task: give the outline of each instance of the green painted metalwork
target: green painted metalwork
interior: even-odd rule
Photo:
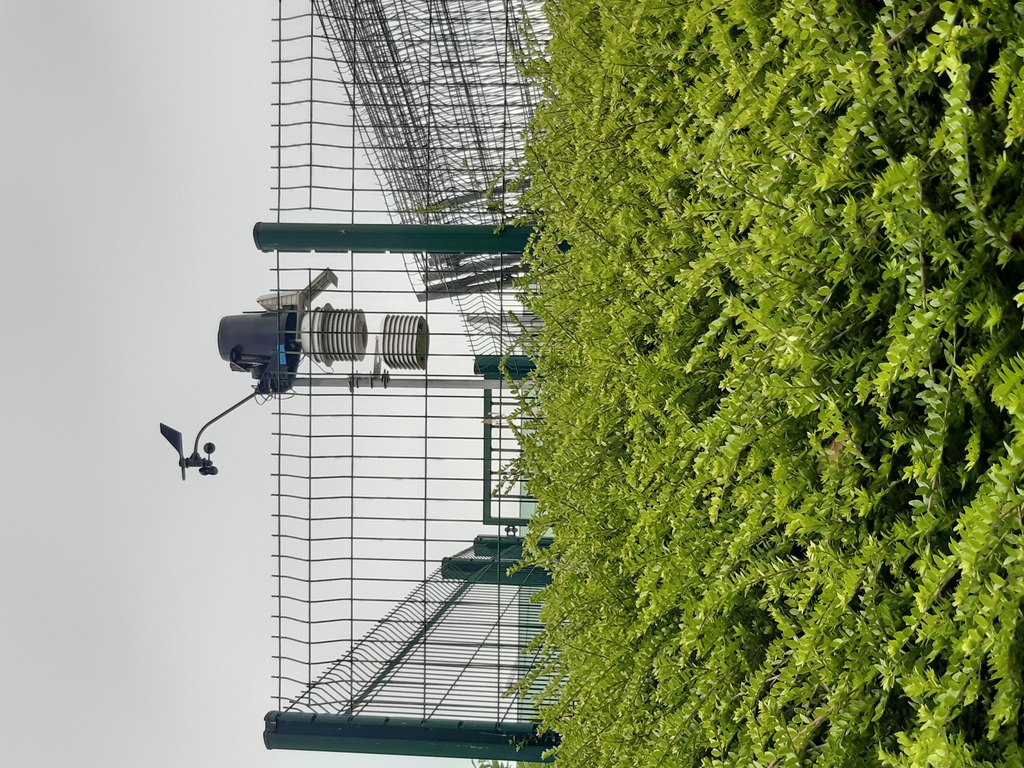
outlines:
[[[353,251],[373,253],[398,252],[486,254],[507,253],[522,253],[534,231],[531,226],[507,226],[496,230],[492,225],[447,225],[291,223],[260,222],[255,225],[253,235],[256,246],[262,251],[303,252],[346,252]]]
[[[486,584],[501,584],[521,586],[547,586],[551,581],[551,573],[544,568],[536,566],[528,566],[511,573],[510,569],[517,564],[515,560],[504,560],[470,557],[447,557],[442,560],[441,573],[443,578]]]
[[[492,473],[491,468],[492,440],[492,427],[489,423],[493,400],[491,390],[484,390],[483,397],[483,461],[483,504],[482,508],[483,522],[489,524],[495,524],[491,512]]]
[[[431,719],[426,721],[408,718],[330,715],[273,711],[265,716],[264,743],[268,749],[281,749],[482,759],[492,759],[531,762],[551,762],[554,758],[544,758],[544,752],[558,745],[558,736],[552,732],[538,733],[536,726],[528,723],[498,723],[484,721]]]
[[[522,537],[485,535],[477,535],[473,543],[473,554],[477,556],[516,562],[522,559],[523,551],[523,541]],[[548,548],[554,540],[550,537],[546,537],[539,540],[539,548],[544,549]]]
[[[474,374],[483,375],[486,380],[498,380],[508,378],[518,381],[523,379],[537,367],[534,361],[525,355],[511,355],[507,356],[493,355],[477,355],[474,362]]]
[[[492,415],[494,402],[492,390],[484,390],[483,397],[483,478],[482,521],[487,525],[526,526],[529,522],[530,516],[523,513],[523,507],[531,505],[535,508],[536,500],[528,496],[519,497],[520,514],[513,517],[500,514],[494,514],[493,491],[494,474],[492,470],[492,457],[494,449]],[[508,498],[507,494],[502,497]]]
[[[391,658],[349,703],[349,711],[353,712],[374,695],[379,685],[389,677],[394,670],[401,666],[409,655],[416,652],[429,636],[431,631],[453,608],[464,595],[473,581],[464,579],[465,583],[449,596],[448,600],[440,605],[426,621],[407,640],[399,652]]]

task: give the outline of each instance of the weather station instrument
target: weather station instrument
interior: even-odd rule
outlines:
[[[336,309],[329,303],[314,307],[314,301],[326,290],[339,284],[336,275],[326,268],[301,291],[265,294],[256,300],[264,311],[222,317],[217,338],[219,354],[233,371],[249,373],[256,382],[251,393],[205,424],[196,436],[192,454],[184,456],[182,433],[166,424],[160,423],[160,432],[178,454],[182,480],[187,479],[186,469],[197,468],[204,477],[219,474],[210,457],[217,447],[211,442],[204,443],[205,458],[199,454],[199,439],[208,427],[259,395],[272,396],[290,392],[296,383],[308,386],[326,385],[328,380],[312,378],[296,379],[303,355],[329,369],[336,361],[357,362],[365,358],[370,336],[366,314],[358,309]],[[425,370],[429,351],[429,331],[425,317],[406,314],[386,314],[377,333],[372,372],[348,376],[347,381],[349,388],[364,386],[388,386],[391,381],[389,369]]]
[[[290,392],[295,386],[320,387],[431,389],[501,389],[500,381],[488,376],[474,380],[441,377],[405,379],[392,377],[389,369],[426,371],[430,340],[427,318],[415,314],[387,313],[374,331],[374,358],[371,370],[340,377],[298,376],[303,357],[329,369],[335,362],[358,362],[365,359],[371,335],[366,313],[360,309],[336,309],[329,303],[313,306],[320,295],[339,284],[335,272],[325,268],[301,290],[269,293],[256,299],[263,311],[222,317],[218,333],[218,351],[233,371],[249,373],[255,381],[253,392],[206,423],[198,432],[191,455],[185,457],[181,432],[161,422],[160,432],[176,451],[183,481],[189,468],[198,468],[202,476],[219,474],[210,456],[217,448],[212,442],[204,443],[205,458],[199,452],[199,441],[205,429],[259,395],[270,397]],[[299,225],[258,223],[253,230],[254,241],[260,250],[286,252],[343,252],[355,249],[383,253],[409,248],[426,253],[474,254],[522,250],[534,230],[529,226],[510,226],[498,229],[485,225],[349,225],[309,224]]]

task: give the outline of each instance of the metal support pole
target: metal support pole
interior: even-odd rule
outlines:
[[[535,229],[531,226],[506,226],[498,230],[490,225],[446,225],[287,223],[260,222],[255,225],[253,235],[256,246],[262,251],[303,252],[347,252],[351,251],[377,253],[394,252],[460,253],[474,254],[522,253]]]
[[[551,732],[539,733],[534,724],[513,722],[500,723],[481,721],[333,715],[275,711],[267,714],[265,719],[264,742],[268,749],[282,749],[460,758],[489,759],[532,762],[550,762],[553,758],[542,758],[544,752],[558,745],[558,736]]]

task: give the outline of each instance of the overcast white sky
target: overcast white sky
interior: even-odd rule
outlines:
[[[0,211],[2,236],[0,317],[4,328],[3,421],[0,466],[4,495],[0,536],[1,675],[0,740],[6,766],[272,766],[279,768],[330,766],[468,766],[470,762],[265,751],[262,745],[262,715],[271,707],[271,407],[248,405],[245,417],[230,417],[208,435],[218,443],[219,478],[179,481],[172,451],[158,434],[160,420],[175,425],[190,439],[201,423],[244,395],[248,387],[218,359],[215,338],[219,317],[252,308],[253,298],[273,286],[268,261],[251,244],[252,223],[267,216],[270,202],[273,3],[238,0],[182,0],[170,2],[0,0]]]

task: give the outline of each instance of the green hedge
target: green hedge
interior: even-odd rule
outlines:
[[[522,469],[541,504],[533,535],[551,526],[556,544],[535,556],[555,573],[543,610],[558,700],[546,709],[546,722],[564,735],[557,761],[565,766],[1021,765],[1024,621],[1024,3],[778,2],[751,0],[550,0],[551,44],[529,67],[546,94],[529,134],[527,201],[546,227],[532,248],[530,307],[547,323],[535,341],[538,428],[526,435]]]

